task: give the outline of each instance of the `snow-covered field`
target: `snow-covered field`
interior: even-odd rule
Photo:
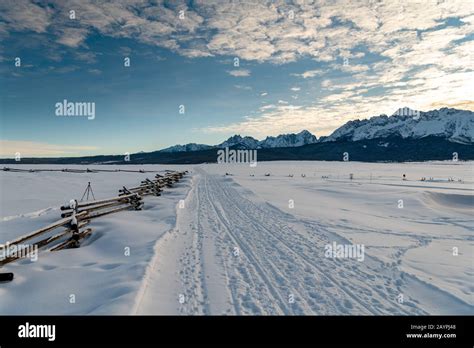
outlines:
[[[101,166],[97,168],[129,168],[151,170],[190,170],[190,174],[160,197],[146,197],[144,211],[127,211],[99,218],[90,223],[94,233],[81,248],[41,254],[36,262],[25,260],[5,265],[1,271],[15,272],[15,281],[0,284],[0,314],[342,314],[474,314],[474,218],[474,163],[458,162],[411,163],[393,164],[346,162],[259,162],[255,169],[244,164],[209,164],[193,166],[148,165],[144,166]],[[57,220],[60,214],[59,206],[73,198],[80,199],[89,180],[97,199],[115,196],[122,186],[134,186],[146,177],[153,178],[154,173],[73,173],[51,172],[27,173],[0,172],[1,197],[0,206],[0,244]],[[328,246],[358,246],[358,255],[328,255]],[[130,256],[125,255],[125,248],[130,248]]]

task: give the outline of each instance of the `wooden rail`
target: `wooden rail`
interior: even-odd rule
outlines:
[[[12,245],[16,245],[30,239],[50,231],[58,227],[60,227],[66,225],[71,222],[72,218],[73,217],[68,217],[60,220],[45,227],[39,229],[26,235],[19,237],[16,239],[6,244]],[[83,212],[76,215],[76,218],[81,217],[86,215],[86,212]]]
[[[39,249],[60,239],[64,237],[68,234],[73,232],[73,229],[70,227],[52,236],[43,239],[35,243],[31,244],[31,247]],[[18,256],[8,257],[2,260],[0,260],[0,266],[9,263],[18,259],[22,257],[17,255]],[[87,225],[90,221],[91,220],[84,220],[86,221],[82,221],[78,224],[79,229]],[[24,253],[20,250],[19,254],[23,254]],[[25,249],[29,249],[26,247],[21,250]],[[25,257],[28,254],[24,254]]]
[[[87,173],[110,172],[119,172],[142,173],[155,173],[159,171],[142,170],[144,169],[135,170],[119,169],[75,169],[62,168],[64,169],[43,169],[39,168],[35,169],[23,169],[19,168],[3,167],[1,171],[22,172],[27,172],[31,173],[40,172],[56,172],[79,173]]]
[[[73,247],[79,247],[82,240],[88,237],[92,232],[91,228],[82,229],[88,225],[92,219],[121,211],[133,209],[140,210],[143,206],[143,197],[149,195],[159,195],[164,187],[172,187],[173,184],[181,179],[188,172],[168,172],[164,175],[157,174],[154,180],[147,179],[142,181],[140,186],[129,188],[124,187],[119,190],[119,196],[105,199],[85,202],[81,202],[73,201],[75,204],[61,206],[61,219],[47,226],[17,238],[3,245],[0,244],[0,248],[8,248],[15,245],[19,251],[17,255],[0,260],[0,266],[27,256],[29,253],[22,253],[33,247],[35,250],[49,246],[49,251],[55,251]],[[21,243],[38,237],[54,230],[63,226],[65,229],[53,235],[44,238],[22,248]],[[53,245],[54,243],[59,241],[59,244]],[[3,170],[10,170],[8,167]]]
[[[105,199],[92,201],[82,202],[77,202],[76,206],[79,208],[91,206],[98,205],[105,203],[116,202],[116,201],[125,200],[129,198],[135,197],[139,197],[138,196],[137,194],[128,194],[130,195],[119,196]],[[68,210],[72,208],[69,206],[63,206],[59,209],[64,210]]]

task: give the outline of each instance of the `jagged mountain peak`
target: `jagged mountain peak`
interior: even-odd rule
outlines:
[[[269,136],[260,142],[260,148],[285,147],[295,147],[315,143],[317,142],[317,138],[307,130],[304,130],[296,134],[283,134],[276,137]]]
[[[355,141],[369,139],[396,137],[417,139],[429,136],[441,137],[453,142],[465,143],[469,144],[474,142],[474,112],[467,110],[460,110],[446,107],[425,112],[405,107],[397,109],[391,116],[383,114],[365,119],[351,120],[337,129],[329,136],[318,139],[307,130],[303,130],[298,133],[284,134],[276,136],[269,136],[260,141],[250,136],[233,135],[223,142],[217,145],[193,144],[177,145],[160,151],[171,152],[196,151],[217,148],[229,147],[250,149],[296,147],[320,142],[343,141]]]
[[[259,141],[252,137],[248,136],[241,137],[243,136],[237,134],[228,138],[227,140],[220,144],[215,147],[221,148],[230,147],[238,147],[249,148],[253,149],[258,148]]]
[[[398,109],[392,116],[383,115],[375,116],[368,119],[360,120],[351,120],[336,130],[328,137],[323,140],[325,142],[343,140],[356,141],[365,139],[384,138],[395,136],[406,138],[422,138],[428,136],[432,136],[443,137],[455,142],[470,143],[474,142],[474,114],[472,111],[449,108],[443,108],[426,112],[418,111],[406,107]]]
[[[203,144],[189,143],[190,144],[180,145],[176,145],[160,150],[162,152],[170,152],[168,153],[175,152],[185,152],[196,151],[205,150],[213,147],[208,145]]]
[[[261,141],[258,140],[250,136],[242,136],[238,134],[231,136],[223,142],[217,145],[210,145],[190,143],[190,144],[172,146],[160,151],[163,152],[181,152],[205,150],[213,148],[223,148],[227,147],[251,149],[285,147],[296,147],[314,143],[317,143],[317,138],[307,130],[303,130],[296,134],[284,134],[274,137],[270,136]]]

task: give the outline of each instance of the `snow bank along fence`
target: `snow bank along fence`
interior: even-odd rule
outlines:
[[[31,252],[38,249],[48,247],[48,251],[56,251],[68,248],[79,247],[82,241],[92,233],[92,229],[87,227],[91,219],[125,210],[141,210],[143,206],[143,197],[149,195],[160,196],[165,187],[172,187],[173,184],[181,179],[188,171],[181,172],[169,172],[164,175],[156,174],[154,180],[147,179],[142,181],[139,186],[128,188],[124,186],[119,191],[119,196],[100,200],[81,202],[75,200],[71,200],[70,204],[61,207],[61,219],[47,226],[15,239],[0,247],[4,249],[15,250],[14,255],[4,257],[0,262],[0,266],[22,258],[28,257]],[[62,227],[63,230],[55,234],[51,235],[50,233]],[[32,240],[36,240],[35,242],[28,245],[22,243]],[[45,237],[37,240],[40,236]],[[48,238],[43,236],[49,234]]]

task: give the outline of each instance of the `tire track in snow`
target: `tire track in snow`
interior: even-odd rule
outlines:
[[[281,313],[288,314],[288,309],[285,305],[281,294],[272,284],[265,273],[257,258],[246,243],[241,239],[237,237],[235,233],[231,232],[231,228],[229,223],[216,206],[215,202],[210,196],[210,192],[208,182],[208,175],[205,175],[204,180],[208,202],[213,209],[220,222],[225,226],[225,231],[229,236],[234,243],[242,250],[245,256],[250,263],[249,265],[256,270],[256,272],[261,280],[265,285],[276,301],[280,309]]]
[[[193,187],[185,205],[185,209],[178,209],[178,220],[177,230],[186,237],[181,241],[185,244],[179,256],[179,283],[186,300],[179,306],[179,312],[183,314],[232,314],[232,310],[236,315],[241,313],[236,299],[237,293],[228,283],[228,271],[225,263],[218,260],[219,256],[216,248],[215,241],[220,232],[221,224],[216,223],[218,217],[209,210],[211,204],[208,200],[203,177],[198,174],[193,179]]]
[[[202,252],[203,248],[202,243],[202,231],[200,230],[198,210],[189,208],[196,208],[200,206],[200,190],[198,177],[193,177],[193,186],[185,202],[185,206],[189,209],[177,208],[177,227],[178,232],[188,237],[189,239],[184,238],[185,245],[182,253],[179,258],[179,263],[181,267],[179,275],[183,298],[183,303],[180,303],[179,312],[183,314],[210,314],[205,298],[207,291],[204,280],[204,268]]]
[[[272,228],[264,226],[264,221],[281,222],[281,217],[275,215],[271,216],[268,212],[262,216],[256,216],[255,212],[261,211],[261,208],[250,201],[245,199],[245,204],[243,205],[236,202],[232,205],[236,208],[239,209],[244,216],[246,216],[253,228],[252,231],[257,232],[263,232],[267,235],[261,240],[270,239],[274,239],[282,245],[287,252],[281,254],[292,255],[300,260],[299,264],[293,262],[293,266],[297,265],[302,266],[303,264],[310,267],[317,273],[319,278],[324,278],[337,286],[338,290],[342,292],[346,298],[341,298],[340,302],[347,301],[347,296],[355,301],[359,306],[359,311],[366,314],[378,314],[380,312],[367,309],[365,304],[334,280],[334,278],[328,275],[328,270],[323,271],[315,262],[308,261],[308,257],[300,253],[295,252],[288,243],[278,236],[282,230],[281,226]],[[222,193],[227,197],[228,201],[236,200],[236,197],[243,198],[236,192],[229,193],[223,185],[217,184],[220,188]],[[293,288],[290,293],[299,295],[298,300],[305,301],[310,294],[306,296],[301,295],[301,290]],[[333,300],[335,293],[327,293],[324,295]],[[332,313],[337,312],[340,307],[336,304],[333,309]],[[278,251],[277,244],[279,243],[274,243],[274,249]],[[242,209],[244,205],[248,209]],[[311,308],[309,305],[305,309]],[[295,236],[296,231],[293,231]],[[251,215],[253,219],[249,218]]]
[[[380,288],[380,284],[369,284],[365,286],[365,292],[371,295],[371,297],[364,300],[374,300],[374,303],[369,302],[365,302],[361,299],[352,291],[347,289],[338,282],[330,273],[337,270],[352,277],[358,274],[359,277],[363,276],[365,272],[355,269],[350,270],[335,263],[336,269],[324,269],[305,254],[294,250],[289,242],[283,239],[282,236],[288,236],[288,231],[285,233],[279,233],[285,230],[290,230],[292,236],[297,236],[301,237],[301,235],[291,229],[282,219],[286,213],[278,211],[281,214],[274,214],[276,209],[266,209],[241,196],[235,189],[229,189],[229,186],[220,184],[216,179],[212,180],[219,189],[220,194],[226,196],[227,201],[226,206],[232,206],[241,211],[244,216],[243,219],[250,216],[254,218],[249,220],[256,222],[250,224],[254,227],[252,230],[255,234],[257,231],[266,233],[268,239],[277,239],[285,248],[289,253],[294,255],[305,264],[317,270],[320,276],[328,280],[347,296],[358,304],[363,313],[379,314],[390,313],[398,313],[407,314],[415,312],[419,314],[425,312],[420,309],[415,307],[402,307],[398,304],[391,303],[389,299],[392,298],[393,293],[384,293]],[[360,279],[359,285],[370,283],[370,279],[375,279],[374,274],[372,277],[367,279]],[[378,299],[374,299],[372,290],[378,294]],[[372,307],[381,304],[381,309]],[[280,229],[275,225],[277,221],[280,225]],[[281,224],[285,227],[281,229]],[[375,286],[371,289],[370,290],[370,286]],[[237,202],[240,198],[241,202]],[[331,298],[331,293],[328,297]],[[390,307],[384,308],[388,305]]]
[[[350,291],[346,290],[344,286],[343,286],[330,275],[330,271],[322,269],[318,263],[313,261],[306,255],[293,249],[291,245],[281,237],[278,236],[285,235],[282,233],[272,234],[270,230],[262,224],[261,227],[265,229],[268,234],[270,238],[274,238],[278,240],[288,251],[294,255],[304,263],[313,267],[324,277],[332,283],[336,285],[338,289],[351,298],[357,303],[359,304],[361,309],[366,310],[366,314],[370,313],[371,314],[376,315],[383,314],[383,312],[377,309],[373,309],[369,307],[367,307],[367,303],[365,303]],[[263,212],[262,208],[254,204],[251,201],[247,200],[253,211],[259,211]],[[279,218],[275,215],[273,215],[273,222]],[[262,215],[270,215],[267,211]],[[284,229],[280,227],[280,232],[283,232]],[[291,229],[288,225],[285,225],[286,228]],[[297,232],[292,231],[294,236]],[[263,219],[259,221],[264,221]]]
[[[296,288],[293,284],[296,282],[292,278],[297,272],[291,271],[292,276],[287,277],[277,270],[279,265],[283,269],[289,266],[296,267],[297,265],[292,260],[285,264],[284,262],[277,265],[267,256],[269,256],[268,252],[278,252],[277,259],[283,258],[289,254],[285,253],[282,253],[280,248],[276,247],[278,243],[272,243],[269,245],[265,243],[266,250],[264,255],[259,257],[255,256],[253,257],[260,259],[259,264],[266,263],[267,265],[266,269],[270,269],[274,279],[282,286],[286,282],[286,294],[288,297],[291,293],[297,299],[304,302],[304,308],[298,308],[299,304],[294,303],[289,306],[283,306],[293,314],[315,314],[310,305],[306,299],[310,296],[303,296],[300,289]],[[265,230],[261,222],[256,222],[261,220],[255,218],[254,214],[247,214],[240,208],[238,204],[228,203],[227,206],[231,206],[237,209],[228,215],[233,215],[235,224],[237,225],[245,221],[251,226],[247,229],[251,234],[244,237],[240,237],[239,240],[242,240],[246,237],[250,237],[263,231],[269,232],[268,239],[275,239],[271,231]],[[260,245],[262,241],[265,241],[265,238],[256,239],[251,237],[250,245]],[[226,190],[219,186],[221,188],[220,192],[224,192]],[[282,298],[285,295],[281,295],[282,290],[278,290]],[[237,219],[235,219],[235,215],[239,215]],[[257,256],[258,252],[252,254]],[[231,197],[235,200],[235,195]],[[261,266],[262,270],[265,267]]]
[[[277,251],[281,254],[275,258],[283,258],[290,254],[294,254],[294,250],[286,243],[281,239],[274,237],[281,232],[281,228],[271,228],[271,232],[268,227],[264,227],[264,221],[281,221],[281,216],[269,216],[268,212],[262,216],[256,216],[255,212],[261,209],[251,201],[247,201],[243,204],[236,203],[236,197],[242,198],[238,192],[228,193],[228,186],[219,184],[217,180],[213,179],[212,181],[220,190],[216,201],[221,200],[226,206],[229,212],[230,207],[238,209],[230,211],[228,215],[234,217],[239,216],[233,221],[235,225],[241,224],[245,221],[250,225],[248,229],[252,232],[244,237],[249,238],[256,234],[265,232],[267,236],[261,236],[259,240],[254,239],[252,245],[257,245],[267,239],[277,239],[275,243],[271,243],[270,248],[265,251]],[[287,292],[298,296],[298,300],[306,302],[303,313],[310,313],[315,312],[305,300],[309,297],[314,296],[315,292],[309,293],[304,296],[299,292],[309,290],[305,287],[299,290],[293,286],[295,275],[300,272],[292,271],[292,276],[289,278],[280,277],[279,284],[288,283],[291,287]],[[344,298],[339,299],[341,303],[334,301],[328,304],[333,306],[332,310],[327,311],[327,307],[322,309],[328,313],[341,313],[341,304],[342,302],[347,303],[347,298],[352,298],[355,302],[359,304],[358,311],[364,313],[369,314],[371,310],[366,310],[366,305],[345,290],[343,287],[339,286],[339,291],[343,292]],[[301,260],[301,256],[296,256],[301,262],[296,264],[293,260],[289,260],[287,265],[279,264],[283,268],[290,264],[294,267],[300,267],[301,273],[303,273],[302,266],[313,268],[320,278],[325,278],[327,285],[329,279],[332,283],[339,284],[330,277],[327,277],[322,270],[313,263],[307,262],[307,258]],[[270,267],[274,269],[273,262],[269,261],[266,253],[263,258]],[[333,300],[336,294],[325,292],[326,298]],[[285,249],[284,253],[277,245],[279,241]],[[223,193],[228,201],[223,201]],[[243,206],[247,207],[248,211],[242,209]],[[324,292],[324,287],[319,291]]]
[[[372,310],[371,308],[367,308],[365,304],[356,296],[347,290],[337,281],[333,277],[328,274],[327,270],[323,271],[321,267],[316,263],[311,260],[304,254],[296,251],[282,238],[278,237],[278,233],[272,234],[270,230],[262,224],[260,226],[264,229],[269,236],[269,238],[274,238],[278,240],[287,250],[305,264],[310,266],[316,269],[321,276],[324,277],[332,283],[336,285],[340,291],[341,291],[351,298],[360,305],[360,309],[366,309],[368,313],[376,315],[382,313],[377,310]],[[258,206],[253,206],[253,208],[260,209]],[[273,218],[277,219],[274,215]]]
[[[182,292],[187,300],[181,304],[176,303],[176,313],[187,314],[335,314],[391,314],[424,313],[414,304],[401,306],[393,302],[395,287],[392,281],[398,278],[399,273],[392,269],[384,269],[380,263],[367,256],[366,262],[360,263],[354,260],[334,260],[325,258],[322,251],[324,245],[341,237],[315,221],[297,218],[265,202],[254,202],[234,186],[234,181],[210,174],[199,168],[193,179],[193,186],[186,199],[185,209],[177,209],[177,227],[170,235],[170,241],[162,245],[161,249],[168,257],[156,261],[162,266],[167,265],[174,269],[158,279],[156,290],[168,283],[172,285],[163,298],[171,299],[173,295]],[[232,252],[235,246],[239,248],[240,256],[236,257]],[[288,297],[292,293],[296,301],[291,303]]]

